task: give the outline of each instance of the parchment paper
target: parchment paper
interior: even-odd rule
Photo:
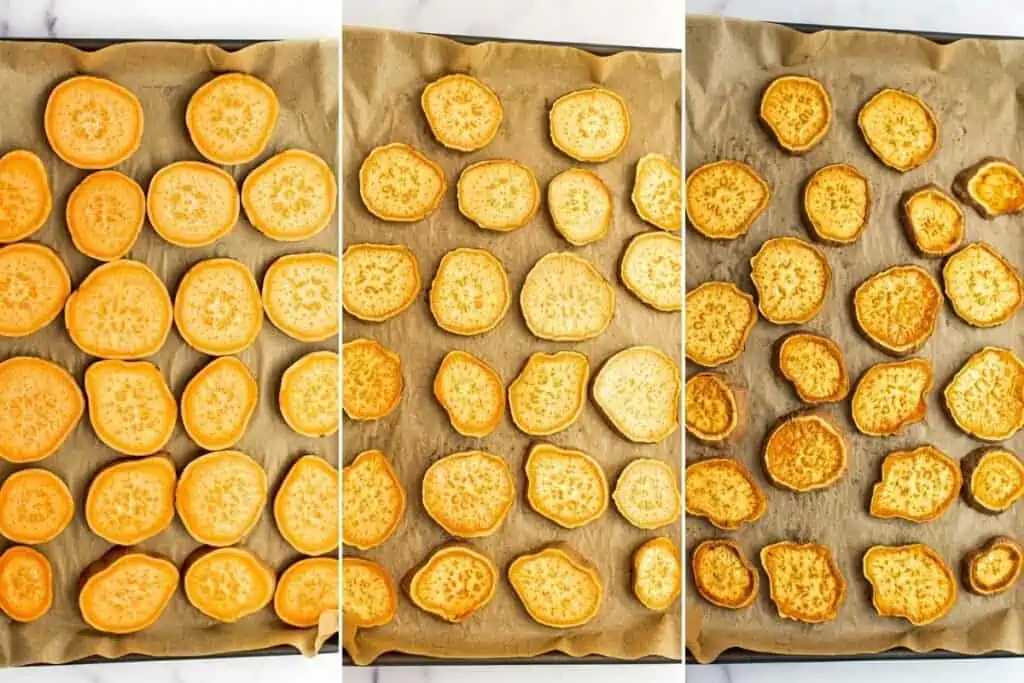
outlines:
[[[449,537],[423,511],[420,494],[422,474],[437,459],[460,450],[483,449],[506,458],[515,474],[519,500],[498,532],[472,544],[494,560],[503,576],[490,605],[462,625],[450,625],[416,608],[403,592],[395,620],[385,627],[344,632],[344,646],[357,663],[367,663],[389,649],[441,657],[525,657],[556,649],[575,655],[595,653],[630,659],[652,654],[681,657],[679,602],[663,614],[647,610],[633,596],[629,586],[631,554],[646,539],[665,534],[680,539],[680,523],[649,532],[631,527],[611,505],[600,519],[578,530],[564,530],[531,510],[525,498],[524,459],[533,440],[516,429],[507,413],[496,431],[484,439],[459,436],[432,395],[432,380],[445,353],[456,348],[468,351],[491,363],[508,386],[532,352],[576,349],[589,356],[593,376],[608,357],[629,344],[654,344],[680,360],[680,315],[655,311],[631,295],[618,280],[619,259],[630,237],[647,229],[629,201],[636,161],[647,151],[678,158],[681,108],[681,56],[628,52],[604,59],[572,48],[490,43],[470,47],[442,38],[346,28],[343,35],[344,127],[343,150],[345,245],[366,242],[405,243],[419,259],[424,288],[411,308],[385,323],[365,323],[345,314],[343,338],[372,337],[401,355],[405,388],[400,407],[383,421],[359,423],[344,419],[344,457],[347,464],[362,450],[379,447],[392,458],[407,494],[408,510],[395,535],[380,547],[362,554],[384,564],[398,582]],[[553,175],[576,164],[549,143],[547,117],[551,102],[568,91],[600,84],[620,93],[629,105],[633,127],[628,146],[616,160],[591,167],[609,184],[614,200],[614,224],[605,239],[575,250],[554,230],[545,203],[534,219],[514,233],[497,233],[479,229],[456,210],[455,186],[460,170],[482,159],[512,157],[533,168],[543,193]],[[545,342],[531,336],[523,321],[517,299],[526,272],[544,253],[569,249],[589,259],[615,287],[617,308],[611,328],[598,338],[578,344]],[[598,616],[586,626],[567,630],[550,629],[531,621],[503,575],[513,558],[557,540],[565,541],[598,565],[606,586],[606,599]],[[429,311],[427,293],[442,254],[459,246],[491,249],[507,269],[514,300],[502,324],[482,336],[460,337],[440,330]],[[426,221],[409,225],[381,222],[366,211],[358,195],[358,167],[373,147],[396,141],[409,143],[445,168],[450,186],[438,212]],[[495,140],[482,150],[467,154],[447,150],[433,139],[420,107],[420,93],[428,82],[450,72],[469,72],[493,87],[505,107],[505,120]],[[586,451],[601,463],[612,486],[622,468],[635,457],[658,457],[680,467],[681,435],[677,432],[658,445],[632,445],[606,424],[589,398],[581,417],[571,428],[548,438],[549,442]]]
[[[67,195],[86,174],[60,161],[47,145],[41,120],[48,92],[62,79],[81,73],[107,77],[129,88],[141,99],[146,117],[141,149],[118,168],[145,186],[160,167],[177,160],[202,159],[189,140],[184,121],[186,103],[196,88],[219,72],[238,70],[258,75],[275,89],[281,104],[279,123],[267,149],[252,163],[226,168],[240,185],[249,170],[279,151],[296,146],[313,152],[337,167],[337,45],[335,41],[262,43],[230,54],[211,45],[160,43],[124,44],[89,53],[65,45],[37,42],[0,42],[0,151],[27,148],[42,157],[54,194],[53,210],[47,224],[29,239],[55,247],[67,264],[76,287],[98,263],[77,252],[68,235],[64,215]],[[55,601],[49,614],[27,626],[0,620],[0,664],[57,663],[94,655],[113,657],[129,653],[165,656],[197,655],[257,649],[288,643],[311,655],[336,628],[337,613],[325,614],[319,628],[296,629],[279,622],[270,606],[230,626],[217,623],[193,609],[179,589],[164,615],[150,628],[130,636],[108,636],[92,630],[81,619],[76,603],[80,572],[112,546],[89,531],[82,509],[91,477],[121,456],[100,442],[85,417],[59,452],[35,465],[54,471],[70,485],[77,511],[72,524],[53,541],[39,547],[54,567]],[[337,464],[338,438],[309,439],[289,430],[276,403],[281,374],[290,363],[311,350],[337,349],[337,337],[315,345],[293,341],[266,320],[257,342],[239,356],[257,376],[261,394],[258,407],[238,447],[265,467],[273,496],[289,466],[302,454],[315,453]],[[232,257],[246,264],[260,283],[268,264],[283,254],[310,251],[337,252],[337,218],[317,237],[298,243],[276,243],[252,228],[243,215],[231,233],[209,247],[186,249],[165,243],[147,223],[128,257],[145,262],[164,280],[173,298],[180,277],[194,263],[210,257]],[[92,360],[72,344],[60,317],[41,331],[22,339],[0,339],[0,359],[28,353],[50,359],[67,368],[81,384],[83,373]],[[150,358],[163,372],[176,399],[189,379],[211,359],[190,349],[174,329],[160,352]],[[276,531],[269,504],[257,526],[242,543],[280,572],[300,557]],[[138,547],[167,556],[179,566],[198,546],[177,518],[167,530]],[[188,437],[180,423],[167,447],[179,470],[202,452]],[[0,479],[22,467],[0,462]]]
[[[752,294],[749,259],[767,238],[782,235],[810,238],[799,214],[803,183],[814,170],[833,161],[851,163],[869,177],[874,195],[870,224],[855,245],[824,248],[834,273],[831,293],[824,310],[804,327],[831,336],[842,347],[853,383],[872,364],[893,359],[872,347],[856,329],[851,312],[852,289],[869,276],[893,265],[915,262],[940,279],[941,261],[919,257],[908,242],[896,213],[901,192],[932,181],[948,191],[956,173],[989,153],[1023,163],[1018,92],[1024,81],[1024,42],[968,40],[943,47],[913,36],[855,31],[826,31],[809,35],[772,25],[689,17],[687,32],[687,171],[712,160],[728,158],[747,161],[765,176],[774,193],[769,208],[742,239],[715,244],[687,228],[687,290],[709,279],[731,280]],[[917,355],[932,361],[935,379],[925,420],[890,438],[865,437],[854,430],[848,399],[828,409],[851,438],[850,469],[836,485],[820,492],[797,494],[770,486],[762,466],[761,447],[771,423],[801,406],[788,384],[770,370],[772,343],[793,328],[759,320],[740,359],[720,369],[751,388],[751,423],[747,436],[727,453],[745,463],[768,494],[768,511],[762,519],[733,535],[755,566],[762,546],[785,538],[829,544],[850,587],[837,619],[817,627],[780,619],[769,599],[766,575],[761,571],[761,593],[751,608],[734,612],[713,607],[698,597],[691,580],[687,600],[687,646],[698,660],[709,661],[731,646],[766,652],[830,655],[875,652],[899,646],[922,652],[938,648],[973,654],[997,650],[1024,652],[1024,584],[995,597],[978,597],[963,589],[949,614],[931,625],[916,629],[903,619],[878,617],[871,605],[870,586],[860,573],[863,553],[871,545],[923,542],[935,548],[959,577],[963,556],[993,535],[1023,536],[1024,508],[1020,504],[999,516],[985,516],[959,500],[939,520],[924,524],[871,518],[866,512],[872,486],[878,479],[885,454],[930,442],[956,460],[983,444],[959,431],[944,410],[941,391],[969,355],[986,345],[1004,345],[1020,353],[1024,315],[992,329],[975,329],[958,319],[948,304],[942,309],[935,333]],[[856,128],[856,111],[882,87],[902,88],[923,97],[940,120],[941,146],[930,161],[905,175],[886,168],[871,154]],[[757,122],[761,92],[772,79],[783,74],[807,74],[823,82],[831,95],[836,116],[829,135],[805,157],[786,156]],[[966,207],[966,242],[988,240],[1019,269],[1024,263],[1019,217],[1004,217],[988,222]],[[687,550],[706,538],[724,535],[702,519],[687,518]],[[716,454],[687,438],[688,461]],[[1020,454],[1024,449],[1024,435],[1018,433],[1005,444]]]

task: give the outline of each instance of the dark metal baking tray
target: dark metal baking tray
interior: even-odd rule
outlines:
[[[255,40],[226,39],[220,40],[177,39],[172,41],[152,39],[130,39],[118,40],[87,38],[29,37],[9,37],[2,40],[14,42],[49,42],[66,44],[84,51],[95,51],[115,44],[135,42],[171,42],[214,45],[230,52],[238,50],[260,42],[273,42],[273,39]],[[153,657],[144,655],[130,654],[112,659],[96,656],[92,656],[66,664],[90,664],[94,663],[193,660],[271,656],[296,655],[300,653],[293,647],[283,645],[257,650],[199,656],[187,656],[177,657],[169,656]],[[334,634],[319,649],[318,654],[334,654],[340,650],[340,635]],[[28,666],[32,667],[45,667],[50,665],[41,663]]]
[[[449,666],[470,665],[483,666],[487,665],[618,664],[681,664],[682,660],[657,656],[650,656],[634,660],[621,659],[597,655],[576,657],[555,651],[531,657],[474,659],[456,658],[439,658],[395,652],[383,653],[370,666],[424,666],[428,665]],[[527,44],[577,48],[598,55],[605,56],[626,51],[634,51],[654,53],[674,53],[682,50],[619,45],[578,43],[564,43],[548,41],[433,33],[425,33],[471,45],[487,42],[523,43]],[[356,666],[344,649],[342,659],[344,666]]]
[[[723,652],[712,664],[811,663],[851,661],[954,660],[977,659],[1014,658],[1023,656],[1005,651],[997,651],[976,655],[961,654],[944,650],[936,650],[919,653],[902,647],[880,652],[854,655],[827,656],[765,653],[736,648],[731,648]],[[946,44],[965,39],[1006,40],[1020,40],[1022,36],[983,35],[876,28],[871,27],[837,26],[803,23],[765,22],[773,23],[806,33],[814,33],[825,30],[847,31],[852,30],[893,33],[918,36],[939,44]],[[687,648],[685,660],[687,665],[703,665],[694,659]]]

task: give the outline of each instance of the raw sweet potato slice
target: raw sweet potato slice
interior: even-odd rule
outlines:
[[[204,157],[217,164],[232,165],[253,161],[263,152],[275,129],[279,112],[279,102],[273,89],[259,78],[245,73],[231,72],[219,75],[200,86],[190,98],[186,111],[186,125],[194,145]]]
[[[47,246],[27,242],[12,244],[0,249],[0,337],[22,337],[27,336],[49,325],[61,312],[71,291],[71,282],[69,272],[58,254]]]
[[[331,351],[317,351],[305,355],[288,367],[282,376],[279,395],[279,405],[283,418],[290,428],[301,435],[312,437],[324,437],[335,433],[339,427],[338,406],[338,386],[339,364],[338,353]]]
[[[54,539],[68,526],[74,515],[74,502],[67,486],[58,476],[44,469],[33,468],[20,470],[8,476],[0,486],[0,534],[13,542],[32,545],[45,543]]]
[[[274,609],[279,618],[288,625],[300,628],[315,627],[323,613],[339,609],[339,560],[332,557],[302,559],[289,566],[279,578],[274,595]]]
[[[339,474],[337,469],[320,456],[306,455],[299,458],[290,468],[275,497],[273,508],[274,517],[278,530],[288,543],[299,552],[308,555],[321,555],[337,549],[339,536],[338,523]]]
[[[89,419],[97,436],[111,448],[127,455],[140,456],[155,453],[164,447],[172,436],[177,420],[177,405],[162,373],[154,364],[143,361],[100,360],[89,366],[85,373],[84,384],[88,401]]]
[[[102,632],[117,634],[135,633],[153,625],[163,613],[177,589],[180,573],[173,563],[166,559],[140,552],[115,550],[89,566],[83,574],[78,599],[79,608],[83,619],[90,627]]]
[[[202,613],[221,622],[231,623],[260,610],[270,602],[274,594],[276,580],[272,569],[252,552],[238,547],[203,549],[191,558],[184,574],[183,587],[188,601]]]
[[[65,214],[68,231],[76,248],[85,255],[101,261],[111,261],[125,256],[131,250],[140,234],[146,217],[146,197],[144,191],[134,179],[117,171],[105,170],[93,173],[80,182],[68,197]]]
[[[52,196],[45,167],[39,157],[30,151],[22,150],[15,150],[0,157],[0,207],[4,207],[0,215],[0,243],[16,242],[29,236],[42,227],[48,218],[52,207]]]
[[[93,270],[67,299],[65,306],[65,325],[73,342],[85,353],[102,358],[117,359],[130,359],[141,358],[154,354],[163,347],[173,321],[173,308],[166,287],[156,274],[144,263],[123,259],[104,264]]]
[[[137,151],[141,143],[144,122],[142,105],[137,96],[126,88],[107,79],[89,76],[76,76],[60,82],[50,93],[44,113],[44,129],[51,148],[59,157],[72,166],[83,169],[99,169],[112,167],[128,159]]]
[[[0,459],[16,463],[24,463],[42,460],[58,450],[78,424],[85,409],[85,399],[76,381],[63,367],[41,358],[18,356],[0,362]]]
[[[335,213],[338,193],[335,176],[330,166],[320,157],[301,149],[288,149],[272,157],[249,173],[241,187],[241,201],[246,215],[252,226],[271,239],[278,241],[291,242],[304,240],[318,234],[327,227]]]
[[[164,453],[152,457],[122,461],[106,467],[95,476],[89,487],[85,505],[86,522],[93,533],[115,545],[130,546],[157,535],[170,525],[174,517],[174,498],[177,476],[173,462]]]
[[[51,565],[45,556],[36,550],[25,546],[10,546],[0,557],[0,611],[16,622],[31,622],[45,615],[50,609],[53,599],[53,573]]]
[[[216,547],[228,546],[238,542],[254,528],[261,515],[266,501],[268,489],[267,477],[263,467],[246,454],[239,451],[227,450],[207,454],[195,459],[186,466],[179,477],[175,495],[176,510],[187,531],[199,542]]]
[[[212,451],[231,448],[243,437],[257,405],[259,392],[258,383],[245,363],[233,356],[224,356],[214,360],[204,367],[188,382],[181,396],[181,418],[186,431],[193,441],[202,448]]]
[[[177,329],[188,345],[202,353],[217,356],[234,354],[246,349],[254,343],[262,329],[263,319],[263,305],[259,288],[252,274],[243,263],[229,258],[214,258],[198,262],[187,271],[179,284],[174,303],[174,319]]]

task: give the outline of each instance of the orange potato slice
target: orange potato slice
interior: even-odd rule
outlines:
[[[47,246],[31,243],[19,243],[0,248],[0,337],[21,337],[29,335],[49,325],[61,312],[71,291],[71,282],[69,272],[58,254]]]
[[[141,459],[123,461],[104,468],[94,478],[89,487],[85,505],[85,518],[90,529],[94,534],[115,545],[131,546],[157,535],[170,525],[174,517],[174,499],[177,477],[174,463],[164,454]]]
[[[146,203],[148,218],[155,231],[168,243],[186,248],[208,246],[229,233],[239,220],[239,194],[234,178],[221,168],[203,162],[182,161],[172,163],[158,170],[150,181]]]
[[[291,365],[282,376],[279,397],[279,405],[283,418],[294,431],[305,436],[316,437],[328,436],[336,432],[339,426],[338,407],[338,354],[332,351],[321,351],[307,354]]]
[[[272,323],[291,338],[305,342],[323,341],[337,334],[339,327],[338,294],[338,258],[332,254],[312,252],[281,256],[271,264],[263,278],[262,298],[265,312]]]
[[[272,569],[263,561],[251,552],[242,548],[232,547],[228,548],[203,549],[191,559],[183,578],[183,587],[188,601],[203,614],[224,623],[233,623],[260,610],[270,602],[275,592],[276,578]]]
[[[180,334],[191,347],[202,353],[218,356],[237,353],[251,346],[258,336],[263,324],[263,307],[259,288],[252,274],[247,267],[238,261],[227,258],[216,258],[199,262],[190,268],[179,284],[174,303],[174,320]]]
[[[279,488],[274,500],[273,513],[277,528],[286,541],[299,552],[308,555],[320,555],[336,550],[339,540],[339,528],[338,521],[339,471],[323,458],[313,455],[304,455],[293,464]]]
[[[116,260],[94,269],[68,298],[65,307],[65,324],[72,341],[85,353],[103,358],[116,359],[135,359],[152,355],[161,349],[170,330],[173,318],[173,309],[167,289],[157,275],[143,263],[127,260]]]
[[[110,447],[122,453],[135,456],[151,454],[163,448],[172,436],[177,418],[177,405],[164,377],[155,365],[144,361],[128,362],[116,360],[103,360],[92,364],[85,372],[84,384],[88,403],[90,421],[97,436]]]
[[[279,618],[288,625],[300,628],[316,627],[323,613],[339,609],[339,563],[337,558],[327,558],[308,558],[300,560],[289,566],[279,578],[274,596],[274,609]]]
[[[48,218],[52,207],[52,195],[45,167],[40,159],[34,153],[24,150],[15,150],[0,157],[0,243],[16,242],[31,235],[44,225]]]
[[[217,547],[224,547],[237,543],[253,529],[259,520],[266,502],[268,487],[267,477],[263,467],[248,455],[239,451],[227,450],[206,454],[191,461],[180,474],[175,493],[175,505],[178,515],[189,534],[198,542]]]
[[[218,75],[198,88],[190,98],[186,111],[186,125],[193,144],[204,157],[217,164],[230,165],[250,162],[262,153],[274,132],[279,112],[279,102],[273,89],[263,81],[249,74],[233,72]]]
[[[17,471],[6,478],[0,486],[0,535],[16,543],[31,545],[46,543],[54,539],[68,526],[74,515],[74,502],[66,483],[56,475],[44,469],[32,468]]]
[[[89,566],[83,574],[78,599],[79,608],[83,619],[90,627],[102,632],[117,634],[135,633],[151,626],[160,618],[176,592],[180,575],[176,566],[168,560],[145,553],[119,550],[108,553],[105,557]]]
[[[60,82],[49,95],[44,112],[44,129],[51,148],[65,162],[79,169],[100,169],[112,167],[130,158],[140,147],[144,125],[143,108],[138,98],[125,87],[106,79],[89,76],[76,76]]]
[[[259,395],[258,383],[245,363],[233,356],[223,356],[212,361],[198,372],[187,384],[181,396],[181,416],[186,432],[196,444],[209,451],[228,449],[234,445],[242,438],[255,411]]]
[[[333,171],[323,159],[311,153],[297,149],[290,149],[274,156],[252,171],[246,178],[242,186],[241,199],[248,221],[258,230],[273,240],[288,242],[299,241],[312,237],[326,228],[335,212],[337,200],[337,187]]]
[[[116,171],[106,170],[96,172],[88,176],[79,183],[68,197],[65,214],[68,231],[76,248],[85,255],[101,261],[111,261],[125,256],[134,245],[141,231],[146,215],[146,195],[136,180]]]
[[[84,396],[75,379],[62,367],[52,362],[38,358],[19,356],[0,362],[0,459],[16,463],[36,462],[50,456],[60,448],[77,425],[85,410]]]
[[[53,604],[53,571],[50,563],[44,555],[34,549],[23,546],[10,546],[0,557],[0,610],[14,621],[26,623],[34,621],[45,615]]]

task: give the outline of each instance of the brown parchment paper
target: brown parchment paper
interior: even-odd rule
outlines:
[[[915,262],[940,279],[941,261],[919,257],[907,241],[896,210],[901,192],[932,182],[948,191],[956,173],[986,155],[1004,155],[1022,164],[1019,90],[1024,82],[1024,42],[967,40],[943,47],[915,36],[857,31],[825,31],[809,35],[773,25],[690,17],[687,29],[687,171],[715,159],[743,159],[764,174],[774,193],[769,208],[744,238],[715,244],[687,228],[687,289],[709,279],[730,280],[752,294],[749,260],[766,238],[782,235],[810,238],[799,214],[803,183],[814,170],[833,161],[851,163],[869,177],[874,195],[870,224],[855,245],[824,248],[834,273],[830,296],[824,310],[804,327],[831,336],[842,347],[853,382],[872,364],[892,359],[871,346],[855,329],[851,300],[853,289],[868,276],[894,265]],[[938,521],[922,524],[872,518],[866,513],[872,486],[879,478],[882,458],[890,451],[932,443],[956,460],[983,444],[959,431],[944,410],[941,391],[970,354],[987,345],[1007,346],[1020,354],[1024,315],[991,330],[970,328],[946,304],[931,338],[917,355],[932,361],[935,378],[925,420],[890,438],[865,437],[854,430],[848,399],[829,408],[851,439],[850,469],[836,485],[820,492],[797,494],[771,486],[764,472],[760,449],[772,422],[801,406],[787,383],[771,371],[772,343],[795,327],[758,322],[740,359],[720,369],[751,389],[751,424],[744,440],[726,452],[748,466],[769,497],[766,516],[732,535],[757,567],[759,550],[766,544],[788,538],[829,544],[850,587],[837,619],[815,627],[781,619],[769,599],[764,571],[759,597],[751,608],[734,612],[713,607],[698,596],[690,580],[687,601],[687,646],[699,661],[711,661],[730,646],[765,652],[834,655],[875,652],[901,646],[917,651],[940,649],[973,654],[1002,649],[1024,654],[1024,585],[990,598],[969,594],[961,583],[959,597],[949,614],[931,625],[915,629],[906,620],[879,617],[872,608],[870,588],[861,571],[862,554],[872,545],[923,542],[935,548],[959,577],[963,556],[993,535],[1023,536],[1024,510],[1020,505],[996,517],[979,513],[959,500]],[[930,161],[905,175],[886,168],[869,152],[856,127],[857,109],[881,87],[897,87],[917,94],[932,107],[941,124],[941,146]],[[806,73],[824,83],[834,103],[835,120],[826,139],[803,158],[786,155],[759,125],[757,115],[762,90],[775,76]],[[1024,264],[1019,216],[986,221],[966,207],[966,242],[988,240],[1019,268]],[[706,538],[724,535],[702,519],[687,518],[687,550]],[[717,452],[687,439],[687,461],[713,456]],[[1018,434],[1005,443],[1016,452],[1024,451],[1024,435]]]
[[[433,377],[446,352],[463,348],[492,364],[508,386],[532,352],[576,349],[589,356],[593,375],[612,353],[632,344],[653,344],[680,360],[680,315],[655,311],[631,295],[618,280],[619,259],[629,239],[648,228],[636,215],[629,199],[636,162],[645,152],[660,152],[677,160],[680,146],[681,55],[627,52],[603,59],[577,49],[506,43],[485,43],[471,47],[437,37],[345,28],[343,38],[343,200],[345,245],[365,242],[406,243],[418,257],[424,287],[416,302],[399,316],[378,325],[344,315],[344,339],[372,338],[401,354],[405,389],[400,406],[388,418],[374,422],[344,421],[344,459],[347,464],[361,451],[377,447],[390,455],[407,493],[408,510],[395,535],[379,548],[361,554],[383,563],[398,582],[449,537],[424,513],[420,493],[422,474],[437,459],[460,450],[482,449],[505,457],[517,478],[518,501],[497,533],[472,544],[494,560],[503,576],[491,604],[462,625],[450,625],[416,608],[403,592],[395,620],[385,627],[344,632],[344,646],[358,664],[391,650],[442,657],[525,657],[556,649],[576,656],[594,653],[630,659],[652,654],[681,657],[681,606],[678,602],[663,614],[647,610],[633,596],[629,585],[631,554],[644,540],[665,534],[680,539],[680,523],[648,532],[631,527],[611,505],[600,519],[578,530],[564,530],[531,510],[525,498],[524,460],[533,439],[516,430],[507,412],[497,430],[482,440],[460,436],[432,395]],[[455,185],[460,170],[482,159],[512,157],[535,171],[543,193],[553,175],[576,164],[553,147],[548,138],[547,111],[554,100],[568,91],[600,84],[621,94],[629,105],[633,127],[628,146],[614,161],[592,166],[614,193],[614,220],[608,237],[575,250],[556,233],[545,205],[525,227],[507,234],[482,230],[463,217],[456,208]],[[615,287],[617,309],[610,329],[596,339],[576,344],[545,342],[531,336],[522,319],[517,299],[525,274],[542,255],[568,249],[589,259]],[[599,566],[607,596],[597,617],[584,627],[566,630],[549,629],[530,620],[504,576],[513,558],[557,540],[567,542]],[[427,293],[442,254],[457,247],[483,247],[493,252],[507,269],[514,300],[503,322],[491,333],[462,338],[439,329],[429,310]],[[397,141],[409,143],[443,166],[450,184],[438,213],[423,222],[407,225],[381,222],[365,210],[358,193],[358,167],[373,147]],[[467,154],[447,150],[433,139],[420,107],[420,94],[427,83],[450,72],[469,72],[494,88],[505,108],[505,120],[495,140],[482,150]],[[679,431],[658,445],[636,445],[625,440],[604,421],[589,398],[580,419],[570,428],[548,438],[549,442],[586,451],[603,464],[611,486],[624,465],[636,457],[655,457],[680,467],[681,437]]]
[[[175,160],[202,159],[191,143],[184,124],[185,105],[196,88],[220,71],[244,71],[262,78],[275,89],[282,105],[276,130],[265,152],[249,164],[226,167],[240,185],[249,170],[279,151],[295,147],[312,151],[337,167],[337,41],[262,43],[231,53],[210,45],[163,43],[122,44],[89,53],[62,44],[0,41],[0,152],[25,147],[42,157],[54,195],[53,210],[46,226],[29,238],[55,248],[68,266],[76,287],[98,263],[76,251],[68,235],[64,214],[67,195],[86,173],[61,162],[48,146],[41,123],[46,98],[56,83],[77,73],[108,77],[130,89],[141,99],[146,119],[141,149],[117,168],[146,186],[157,169]],[[337,613],[325,614],[319,628],[293,629],[278,620],[270,606],[232,625],[219,624],[191,607],[180,588],[164,614],[153,626],[135,635],[109,636],[90,629],[81,619],[77,604],[77,586],[82,570],[112,547],[87,529],[83,508],[89,482],[100,469],[122,457],[99,441],[85,416],[58,453],[34,465],[54,471],[67,482],[75,499],[76,515],[70,526],[55,540],[38,547],[53,564],[55,597],[51,612],[31,625],[0,619],[0,665],[69,661],[92,655],[115,657],[130,653],[163,656],[198,655],[257,649],[287,644],[311,655],[336,628]],[[276,399],[281,375],[289,364],[311,350],[337,349],[337,337],[315,345],[293,341],[266,320],[256,343],[239,356],[258,377],[260,400],[247,431],[236,447],[254,457],[266,469],[272,498],[288,467],[302,454],[318,454],[337,464],[338,438],[311,439],[292,432],[281,418]],[[210,257],[232,257],[246,264],[260,283],[268,264],[283,254],[310,251],[337,252],[337,218],[318,236],[299,243],[274,243],[249,225],[243,213],[237,227],[214,245],[190,250],[165,243],[147,223],[128,257],[150,265],[166,284],[173,298],[179,279],[192,264]],[[23,339],[0,338],[0,358],[26,354],[49,358],[67,368],[81,384],[84,370],[94,360],[73,346],[61,317],[42,330]],[[188,347],[175,329],[160,352],[149,358],[161,369],[177,399],[189,379],[211,359]],[[258,525],[242,543],[280,572],[300,557],[276,531],[269,503]],[[177,518],[167,530],[137,547],[171,558],[179,567],[198,546]],[[180,421],[167,448],[179,469],[203,452],[188,438]],[[25,467],[0,462],[0,478]]]

